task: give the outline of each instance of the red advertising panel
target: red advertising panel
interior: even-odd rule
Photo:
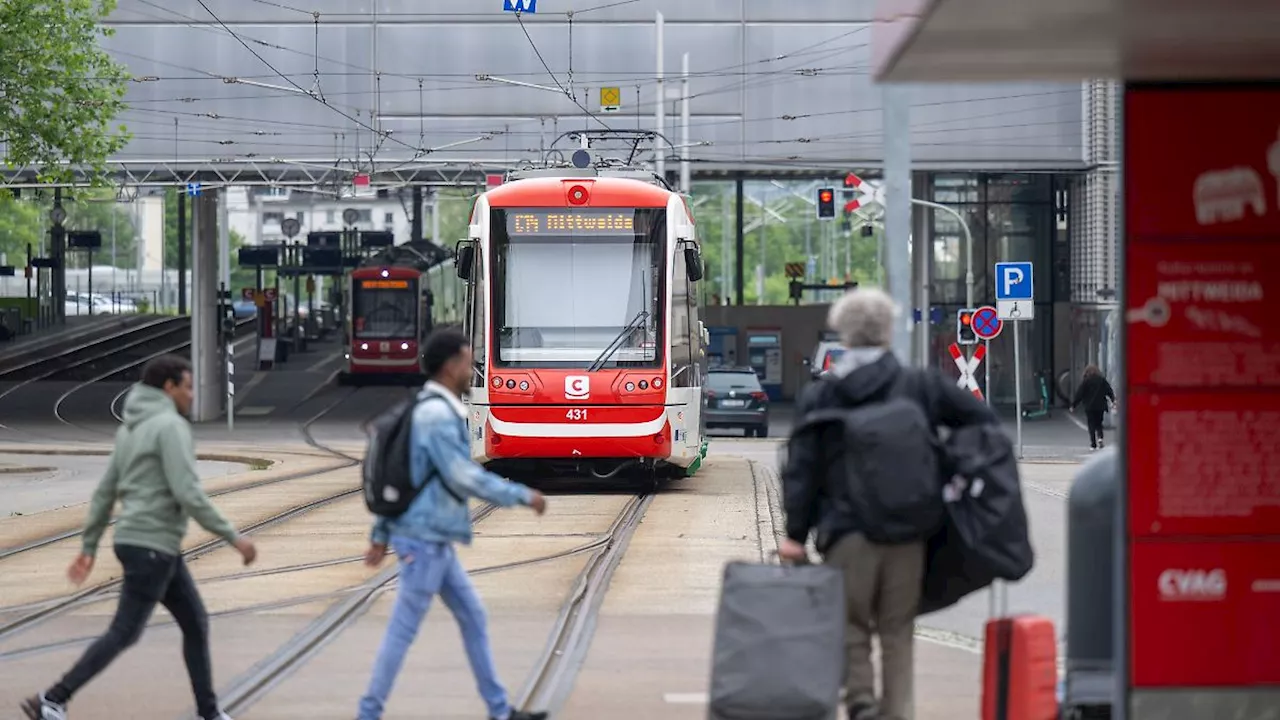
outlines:
[[[1125,103],[1125,222],[1130,241],[1221,238],[1275,238],[1280,225],[1280,198],[1276,181],[1280,173],[1280,88],[1207,86],[1175,88],[1129,86]]]
[[[1143,86],[1128,86],[1125,99],[1126,344],[1129,396],[1125,422],[1128,453],[1130,563],[1131,681],[1135,687],[1218,687],[1280,682],[1280,535],[1280,87],[1232,85]]]
[[[1203,392],[1157,393],[1135,389],[1128,399],[1129,454],[1130,534],[1136,538],[1169,538],[1197,536],[1275,535],[1280,524],[1280,393]]]
[[[1280,562],[1280,541],[1266,542],[1211,543],[1189,542],[1141,542],[1134,544],[1130,571],[1132,600],[1131,627],[1133,683],[1140,687],[1219,686],[1280,683]]]
[[[1127,255],[1130,266],[1128,292],[1130,310],[1128,316],[1130,351],[1128,383],[1136,388],[1149,385],[1169,388],[1250,387],[1265,386],[1280,389],[1280,230],[1275,242],[1218,241],[1207,243],[1172,242],[1130,245]]]

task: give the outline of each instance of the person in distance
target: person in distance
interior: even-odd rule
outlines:
[[[861,523],[877,523],[877,518],[856,519],[851,488],[860,487],[873,494],[877,483],[902,483],[908,480],[899,475],[861,479],[855,486],[828,476],[842,469],[839,447],[814,434],[793,433],[782,475],[787,537],[779,547],[779,557],[794,561],[807,560],[805,544],[811,531],[816,530],[816,545],[825,562],[842,570],[845,579],[848,659],[845,688],[849,720],[911,720],[913,716],[913,665],[914,621],[922,590],[927,534],[915,540],[876,544],[867,538],[877,530]],[[989,407],[933,369],[904,368],[891,350],[893,330],[900,310],[888,295],[877,288],[858,289],[840,298],[829,310],[828,323],[847,349],[826,377],[810,385],[797,405],[797,419],[819,410],[850,410],[892,400],[904,400],[919,407],[930,428],[999,423]],[[877,704],[871,652],[871,634],[880,636],[883,697]],[[880,448],[886,455],[879,467],[894,469],[896,448]],[[912,447],[930,445],[928,438],[910,438]],[[941,504],[943,477],[938,477],[938,497]]]
[[[1096,365],[1090,364],[1084,369],[1081,383],[1074,395],[1070,408],[1073,413],[1077,406],[1084,405],[1091,448],[1096,450],[1103,447],[1103,415],[1116,401],[1114,390]]]
[[[192,401],[192,376],[190,364],[178,356],[161,356],[146,364],[140,383],[131,388],[123,406],[123,417],[105,473],[93,495],[82,539],[82,551],[66,572],[73,583],[80,586],[92,571],[99,541],[118,499],[124,504],[114,532],[114,551],[124,571],[123,584],[117,609],[107,633],[94,642],[67,674],[47,691],[24,701],[21,708],[29,720],[66,720],[66,705],[72,696],[138,640],[156,605],[161,604],[171,613],[182,632],[184,657],[200,717],[206,720],[231,720],[218,707],[212,679],[207,613],[194,581],[181,556],[181,545],[191,516],[208,531],[228,541],[241,555],[246,566],[257,558],[253,541],[241,536],[201,490],[192,434],[186,417]]]
[[[379,566],[391,545],[401,566],[396,602],[366,692],[359,702],[359,720],[379,720],[403,662],[434,597],[438,594],[459,625],[475,681],[492,720],[545,720],[546,712],[529,713],[512,708],[506,690],[499,680],[492,656],[485,612],[479,597],[452,547],[454,542],[469,544],[472,538],[471,517],[465,500],[474,496],[504,508],[525,504],[541,516],[547,507],[542,493],[489,472],[471,459],[463,396],[470,390],[474,363],[468,337],[455,329],[441,329],[432,333],[425,342],[424,363],[429,379],[419,396],[412,420],[410,459],[414,485],[422,489],[403,514],[395,518],[376,517],[365,562],[370,568]]]

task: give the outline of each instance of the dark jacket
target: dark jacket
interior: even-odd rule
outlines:
[[[1084,380],[1077,389],[1071,407],[1082,406],[1088,414],[1100,416],[1107,410],[1109,398],[1113,403],[1115,399],[1114,389],[1102,375],[1092,375]]]
[[[797,427],[809,412],[820,409],[847,408],[897,395],[915,399],[935,426],[956,427],[1000,422],[991,410],[971,394],[937,372],[904,369],[892,352],[867,348],[858,348],[846,352],[827,377],[810,385],[800,399],[797,409]],[[828,471],[837,466],[838,448],[811,435],[793,436],[788,446],[782,477],[787,537],[798,542],[805,542],[811,530],[818,530],[818,551],[823,552],[844,535],[858,531],[847,501],[844,482],[828,480],[834,474]]]

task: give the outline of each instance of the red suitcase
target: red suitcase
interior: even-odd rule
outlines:
[[[982,707],[982,720],[1057,720],[1059,713],[1057,694],[1057,643],[1053,622],[1044,616],[1020,615],[1009,617],[994,617],[986,624],[985,633]],[[1000,592],[1005,591],[1001,582]]]

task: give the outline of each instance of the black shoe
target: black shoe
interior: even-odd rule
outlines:
[[[548,713],[543,711],[537,712],[528,712],[517,710],[513,710],[509,717],[509,720],[547,720],[548,717]]]
[[[871,704],[860,704],[849,705],[848,712],[848,716],[849,720],[879,720],[880,716],[878,706]]]

